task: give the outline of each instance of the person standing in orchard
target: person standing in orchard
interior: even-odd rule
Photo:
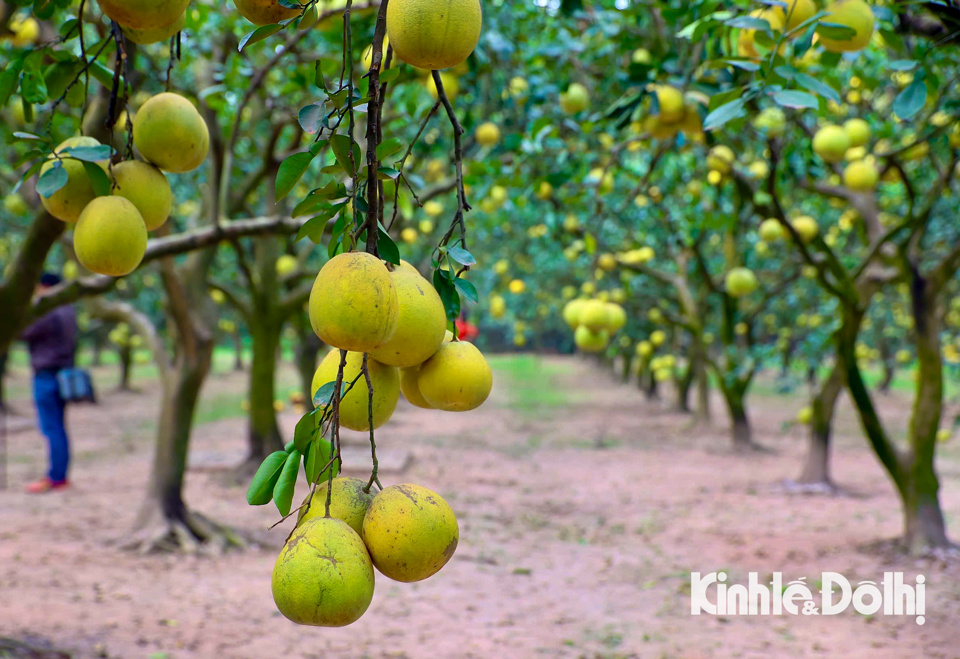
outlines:
[[[47,476],[28,485],[27,492],[37,494],[68,487],[69,441],[65,425],[65,402],[61,395],[57,375],[62,369],[73,369],[78,335],[76,312],[72,305],[64,305],[43,316],[25,329],[21,337],[27,344],[34,373],[33,390],[40,429],[48,441],[50,467]],[[41,278],[35,294],[41,295],[61,281],[60,276],[46,272]]]

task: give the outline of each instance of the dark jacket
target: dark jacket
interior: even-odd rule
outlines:
[[[73,306],[67,305],[60,307],[40,318],[24,330],[21,338],[28,344],[32,366],[35,372],[50,369],[61,369],[74,367],[74,356],[76,351],[78,330],[75,310]]]

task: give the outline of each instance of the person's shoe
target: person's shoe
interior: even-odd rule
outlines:
[[[46,477],[27,485],[26,492],[32,494],[39,494],[61,489],[68,487],[70,483],[66,480],[58,481],[54,481],[47,477]]]

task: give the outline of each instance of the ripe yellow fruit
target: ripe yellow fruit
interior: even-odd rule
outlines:
[[[539,199],[544,200],[548,200],[552,198],[554,189],[552,185],[547,181],[542,181],[539,185],[538,189],[536,194]]]
[[[526,285],[524,281],[520,279],[514,279],[508,284],[508,288],[511,293],[516,294],[522,294],[526,289]]]
[[[616,332],[626,325],[627,317],[625,310],[617,303],[610,302],[606,304],[608,323],[607,327],[610,332]]]
[[[651,356],[654,350],[652,344],[648,341],[644,340],[637,343],[636,348],[636,354],[642,358],[646,358]]]
[[[707,156],[706,161],[707,167],[711,170],[718,172],[723,175],[728,174],[732,171],[732,166],[736,159],[735,155],[731,148],[725,145],[717,145],[710,150]]]
[[[792,31],[817,13],[817,7],[813,0],[786,0],[787,7],[773,6],[769,10],[778,17],[781,25],[785,24],[785,31]]]
[[[768,243],[776,242],[783,238],[785,234],[785,230],[777,219],[771,218],[761,222],[759,233],[762,240]]]
[[[420,365],[416,366],[400,369],[400,389],[405,399],[413,405],[420,408],[427,409],[435,409],[423,396],[419,389],[418,381],[420,369]]]
[[[728,294],[733,297],[737,298],[745,296],[757,289],[759,284],[756,276],[750,269],[743,267],[737,267],[730,270],[727,274],[725,280],[725,286]]]
[[[879,180],[879,173],[874,163],[870,160],[858,160],[847,165],[843,173],[843,181],[845,186],[850,189],[856,191],[869,191],[875,188]]]
[[[63,151],[71,147],[85,147],[100,146],[99,142],[91,137],[81,136],[67,139],[55,149],[56,153],[62,154],[61,164],[68,176],[67,184],[49,197],[41,197],[41,203],[50,214],[63,221],[74,223],[87,205],[96,195],[93,186],[82,161],[71,158]],[[54,167],[54,160],[52,156],[41,168],[40,177]],[[106,160],[99,163],[106,170]]]
[[[586,327],[593,332],[597,332],[608,327],[609,323],[608,309],[606,303],[598,300],[590,300],[585,302],[579,310],[578,319],[579,324]]]
[[[870,136],[870,129],[869,125],[864,119],[858,118],[853,118],[846,121],[843,126],[844,131],[848,138],[850,147],[862,147],[868,143]]]
[[[411,267],[395,269],[392,275],[398,298],[398,313],[395,333],[390,340],[370,352],[373,358],[384,364],[400,367],[408,367],[420,364],[433,355],[440,346],[443,340],[447,324],[446,312],[441,298],[433,286]]]
[[[581,350],[585,352],[598,352],[606,348],[609,342],[609,332],[605,329],[594,331],[584,325],[580,325],[576,330],[574,334],[574,344]]]
[[[142,45],[148,45],[168,40],[182,30],[185,24],[186,13],[184,12],[173,22],[168,25],[150,29],[139,29],[128,27],[123,27],[122,31],[126,38],[134,43]],[[118,125],[123,125],[125,122],[118,121]]]
[[[116,277],[127,275],[136,269],[144,257],[148,237],[143,218],[133,203],[123,197],[107,196],[93,199],[80,215],[75,228],[73,241],[77,258],[81,265],[93,272]]]
[[[416,67],[431,70],[440,70],[456,66],[466,60],[478,43],[482,25],[482,12],[479,0],[392,0],[388,6],[386,14],[387,34],[398,58]]]
[[[332,485],[330,507],[330,517],[347,523],[357,534],[362,534],[362,526],[364,517],[376,493],[372,491],[365,491],[368,482],[356,478],[342,477],[332,478]],[[309,510],[299,513],[297,525],[301,526],[312,519],[323,518],[326,512],[326,503],[328,484],[328,480],[323,480],[318,486],[311,500]]]
[[[664,344],[667,337],[665,332],[661,330],[657,330],[652,332],[650,336],[650,341],[653,346],[658,347]]]
[[[363,354],[358,352],[348,352],[342,380],[347,387],[356,379],[356,384],[343,397],[340,402],[340,424],[349,429],[359,431],[366,431],[370,429],[369,391],[362,373]],[[397,368],[382,364],[368,357],[368,370],[374,391],[372,411],[373,429],[379,428],[389,420],[395,410],[399,397],[399,373]],[[340,362],[340,350],[332,350],[322,360],[314,375],[311,387],[314,394],[325,384],[336,381]]]
[[[40,29],[38,21],[31,16],[24,19],[16,18],[12,18],[9,23],[9,28],[13,34],[12,44],[17,47],[25,47],[35,43],[38,39],[40,35]]]
[[[588,300],[576,299],[567,303],[562,310],[562,315],[564,320],[571,329],[575,329],[580,324],[579,315],[587,301]]]
[[[385,488],[374,499],[364,519],[362,536],[374,564],[381,573],[394,580],[407,583],[423,580],[435,574],[446,565],[456,550],[459,540],[459,527],[453,510],[439,494],[419,485],[401,484]]]
[[[418,380],[418,388],[424,399],[434,408],[446,411],[469,411],[482,405],[491,392],[493,379],[490,367],[483,355],[473,344],[462,341],[443,343],[438,351],[421,365]]]
[[[560,105],[564,113],[571,115],[576,114],[589,108],[590,103],[588,91],[584,85],[575,82],[571,84],[565,92],[560,94]]]
[[[401,239],[407,244],[411,244],[415,243],[419,235],[416,229],[412,227],[405,227],[401,232]]]
[[[451,101],[458,96],[460,89],[460,85],[458,77],[454,73],[448,72],[442,72],[440,76],[442,84],[448,99]],[[431,97],[435,100],[439,99],[439,95],[435,81],[432,76],[426,77],[426,87]]]
[[[373,597],[375,579],[371,559],[362,538],[346,523],[338,519],[321,517],[305,523],[294,530],[277,559],[272,574],[272,593],[279,611],[288,619],[298,624],[331,627],[341,627],[353,623],[365,613]]]
[[[312,327],[319,338],[332,347],[359,352],[371,352],[391,339],[397,327],[399,301],[392,275],[380,260],[374,256],[364,252],[349,252],[335,256],[322,267],[314,283],[309,300],[309,315]]]
[[[147,30],[163,28],[177,21],[187,8],[190,0],[97,0],[104,14],[122,26],[139,30]]]
[[[283,20],[297,17],[302,11],[298,8],[289,9],[282,6],[275,0],[234,0],[237,9],[242,16],[252,23],[259,26],[278,23]]]
[[[170,215],[173,199],[171,188],[163,172],[148,163],[132,160],[116,164],[112,170],[115,183],[113,194],[130,200],[140,211],[148,231],[152,231],[163,225]]]
[[[506,303],[503,297],[499,295],[494,295],[490,297],[489,307],[491,316],[496,319],[503,318],[506,313]]]
[[[206,158],[209,148],[209,133],[206,123],[194,105],[187,99],[177,94],[165,92],[153,96],[139,109],[133,120],[133,139],[135,145],[145,159],[166,172],[181,173],[192,171],[200,166]]]
[[[821,19],[823,23],[834,23],[854,29],[855,33],[850,39],[842,40],[831,39],[819,34],[819,40],[825,50],[832,52],[852,52],[861,50],[869,44],[874,30],[874,16],[870,6],[862,0],[837,0],[824,7],[828,15]]]
[[[850,145],[850,140],[845,130],[839,126],[833,125],[827,125],[818,130],[813,139],[813,151],[825,161],[831,163],[837,163],[842,161]]]
[[[489,147],[495,146],[500,140],[501,134],[499,127],[492,122],[486,122],[477,127],[475,135],[477,143],[482,146]]]
[[[615,256],[608,253],[603,253],[598,258],[597,264],[600,269],[607,271],[613,271],[617,266],[617,261]]]
[[[299,266],[299,263],[296,257],[290,254],[283,254],[277,260],[275,266],[277,275],[280,277],[284,277],[291,274],[297,270]]]
[[[805,425],[809,424],[812,420],[813,416],[813,411],[811,407],[805,406],[799,410],[796,417],[796,421],[800,424]]]
[[[682,91],[667,85],[659,85],[656,89],[656,96],[659,108],[659,121],[668,124],[673,124],[682,121],[686,115]]]
[[[809,216],[799,216],[791,221],[791,224],[800,236],[804,243],[808,243],[814,239],[819,233],[819,226],[815,219]]]
[[[739,57],[754,58],[759,57],[759,53],[756,47],[755,40],[756,30],[747,28],[739,30],[737,47]],[[783,17],[768,9],[758,9],[750,12],[750,17],[766,20],[770,24],[771,30],[775,33],[782,31],[783,27]]]

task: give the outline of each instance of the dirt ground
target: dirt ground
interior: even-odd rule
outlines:
[[[806,396],[753,395],[751,413],[758,440],[773,451],[748,457],[730,454],[719,400],[714,400],[715,426],[699,429],[665,402],[646,402],[637,390],[578,358],[525,358],[523,374],[514,360],[497,360],[494,396],[480,411],[457,415],[421,410],[402,403],[390,424],[378,433],[381,455],[414,457],[404,472],[384,474],[384,483],[415,482],[439,491],[453,506],[460,520],[461,542],[453,561],[433,579],[407,586],[379,577],[373,603],[361,621],[343,630],[297,627],[277,614],[270,593],[270,571],[288,528],[266,532],[277,510],[246,506],[243,486],[225,484],[224,472],[199,468],[188,473],[188,504],[259,539],[261,546],[219,557],[134,555],[114,546],[131,527],[148,475],[158,390],[147,383],[140,393],[109,393],[98,407],[79,407],[69,412],[75,459],[70,491],[40,497],[21,494],[24,483],[42,473],[46,453],[41,437],[30,428],[10,437],[10,489],[0,495],[0,635],[63,650],[78,658],[151,659],[297,657],[521,658],[532,657],[868,657],[873,658],[960,657],[960,561],[911,560],[891,553],[881,541],[897,536],[901,521],[895,494],[845,406],[839,422],[834,472],[846,495],[835,497],[790,494],[781,484],[798,473],[805,443],[801,428],[786,426]],[[784,581],[804,577],[814,585],[823,571],[838,571],[852,581],[880,580],[885,569],[926,575],[926,622],[920,627],[914,617],[862,616],[850,610],[837,616],[721,617],[690,616],[690,571],[728,571],[730,583],[744,583],[748,572],[784,572]],[[210,377],[204,405],[229,409],[228,418],[201,424],[193,439],[196,463],[229,463],[242,453],[245,426],[239,410],[245,379],[224,372]],[[960,450],[948,443],[941,459],[942,499],[953,538],[960,537]],[[895,427],[903,427],[909,400],[893,394],[881,406]],[[20,369],[12,380],[17,407],[27,413],[26,372]],[[296,416],[285,412],[282,423],[290,434]]]

